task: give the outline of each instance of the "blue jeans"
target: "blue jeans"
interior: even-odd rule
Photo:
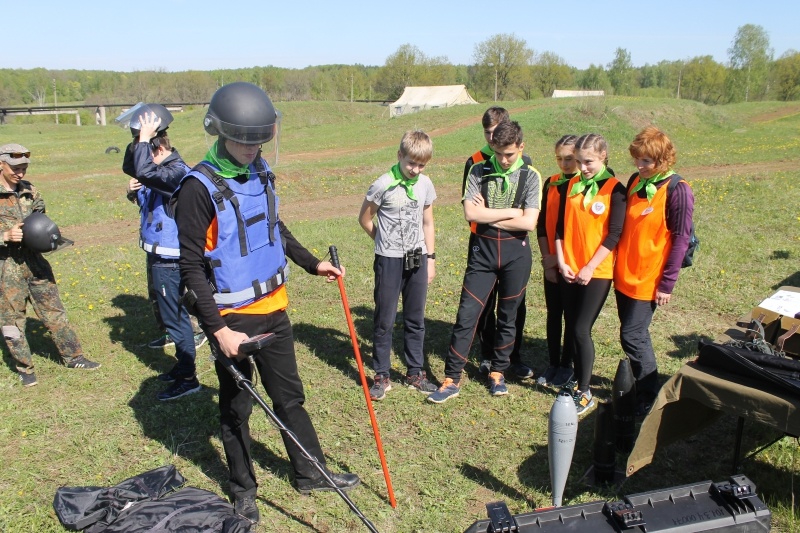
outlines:
[[[195,375],[195,361],[196,351],[193,330],[188,312],[181,303],[181,296],[183,289],[178,262],[170,260],[154,259],[151,264],[151,275],[158,308],[167,333],[175,344],[177,362],[171,372],[176,378],[189,378]]]

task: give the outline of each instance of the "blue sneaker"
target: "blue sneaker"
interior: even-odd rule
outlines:
[[[568,383],[573,382],[574,374],[573,369],[569,367],[563,367],[559,366],[556,370],[550,381],[548,383],[557,388],[565,387]],[[578,382],[574,382],[576,386]]]
[[[553,383],[553,379],[555,376],[558,369],[556,366],[549,366],[536,380],[537,385],[546,386]]]
[[[198,349],[204,345],[207,341],[207,336],[203,333],[201,332],[193,335],[194,339],[195,348]]]
[[[438,390],[427,396],[427,400],[434,403],[440,404],[450,399],[458,396],[460,391],[460,384],[456,383],[453,379],[448,377],[444,381]]]
[[[492,372],[489,374],[490,388],[490,394],[493,396],[500,396],[508,394],[508,389],[505,383],[504,375],[500,372]]]

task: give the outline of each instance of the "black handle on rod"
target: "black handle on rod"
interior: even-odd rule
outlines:
[[[337,249],[335,245],[331,245],[329,248],[329,252],[331,257],[331,263],[335,268],[340,269],[341,269]]]

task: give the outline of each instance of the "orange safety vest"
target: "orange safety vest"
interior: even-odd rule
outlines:
[[[565,261],[575,273],[588,264],[605,239],[608,233],[608,220],[610,213],[612,193],[619,181],[613,177],[609,177],[602,186],[588,207],[583,206],[584,194],[577,194],[566,199],[564,218],[564,234],[562,244]],[[614,259],[617,251],[613,250],[594,271],[593,278],[604,279],[612,279]],[[573,186],[580,181],[580,173],[569,181],[567,191],[571,191]]]
[[[561,178],[561,174],[557,174],[550,177],[545,184],[546,195],[545,199],[546,205],[546,212],[545,229],[548,246],[548,251],[551,255],[556,253],[555,246],[555,233],[557,224],[560,201],[560,197],[558,187],[549,185]]]
[[[666,225],[667,191],[669,182],[658,189],[651,203],[646,198],[639,198],[637,194],[628,197],[623,231],[617,248],[618,254],[614,269],[614,288],[629,297],[637,300],[652,301],[656,299],[657,287],[663,274],[663,270],[671,249],[672,235]],[[629,185],[629,190],[640,181],[638,175]]]
[[[474,165],[485,160],[485,155],[480,149],[476,153],[471,156],[472,161]],[[471,233],[476,233],[477,229],[477,222],[470,222],[470,229]],[[464,185],[466,187],[466,180]]]

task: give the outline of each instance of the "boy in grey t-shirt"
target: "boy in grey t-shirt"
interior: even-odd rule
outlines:
[[[407,366],[406,385],[428,395],[437,389],[425,376],[423,347],[425,331],[424,316],[428,285],[435,276],[434,227],[432,204],[437,197],[431,180],[421,172],[432,156],[432,143],[428,135],[421,131],[412,131],[404,134],[398,152],[398,163],[380,177],[370,186],[359,215],[359,224],[374,241],[375,258],[373,267],[375,274],[374,302],[373,367],[375,377],[370,392],[371,400],[382,400],[391,388],[389,375],[393,328],[400,294],[403,298],[404,336],[404,355]]]

